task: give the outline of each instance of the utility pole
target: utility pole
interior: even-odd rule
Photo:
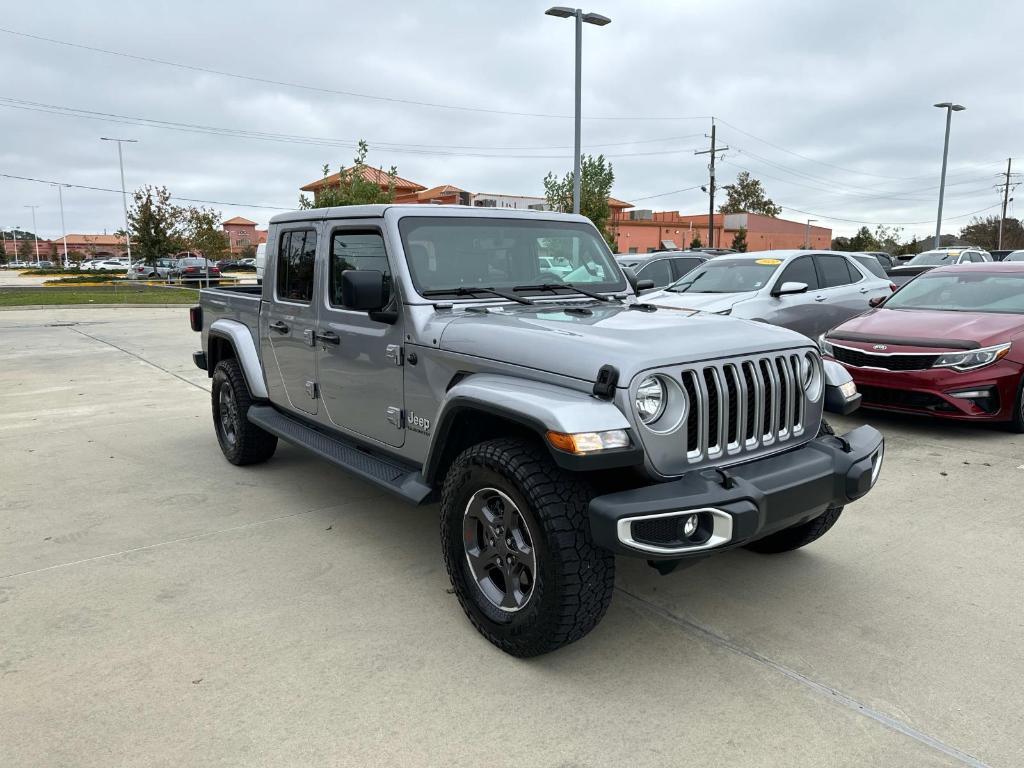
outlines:
[[[126,243],[128,263],[128,271],[131,272],[132,262],[132,257],[130,240],[131,234],[128,216],[123,159],[122,144],[127,143],[137,143],[138,140],[132,139],[125,139],[106,137],[100,137],[104,141],[112,141],[117,143],[120,172],[123,207],[125,222]]]
[[[716,126],[712,117],[712,122],[710,138],[710,149],[694,152],[695,155],[710,154],[709,173],[709,184],[708,188],[709,200],[708,229],[708,246],[714,248],[714,226],[713,221],[714,217],[715,197],[715,169],[716,153],[725,151],[729,149],[728,147],[716,148]]]
[[[1011,182],[1010,183],[1011,176],[1012,158],[1008,158],[1007,168],[1005,176],[1003,201],[1002,202],[1001,215],[998,228],[997,249],[1002,249],[1004,224],[1006,217],[1009,193]]]
[[[35,251],[37,266],[40,259],[39,250],[38,235],[36,223],[36,216],[35,212],[39,205],[25,205],[24,207],[32,209],[33,232],[35,240]]]
[[[805,248],[810,250],[810,227],[812,223],[818,221],[814,219],[807,219],[806,227],[805,242]]]
[[[66,231],[62,195],[62,185],[57,185],[58,190],[59,204],[61,223],[63,245],[64,257],[63,262],[65,270],[67,268],[69,263],[66,236]]]

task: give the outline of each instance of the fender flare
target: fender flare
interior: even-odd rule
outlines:
[[[424,474],[430,481],[437,473],[452,426],[458,415],[467,410],[492,414],[523,425],[538,435],[560,467],[574,471],[584,471],[642,464],[644,455],[629,421],[613,403],[595,398],[590,394],[555,385],[498,374],[472,374],[451,386],[439,409],[424,466]],[[569,433],[606,431],[623,428],[629,432],[634,445],[628,448],[581,456],[560,451],[549,445],[545,437],[547,431]]]
[[[230,342],[235,352],[250,392],[255,399],[267,399],[269,396],[262,372],[262,368],[255,341],[249,328],[239,321],[222,318],[214,321],[210,327],[209,336],[223,338]]]

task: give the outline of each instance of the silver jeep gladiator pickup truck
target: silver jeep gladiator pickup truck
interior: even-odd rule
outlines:
[[[823,363],[812,341],[787,329],[711,314],[645,305],[592,224],[583,217],[544,212],[415,205],[382,205],[306,210],[277,216],[271,221],[262,286],[204,289],[189,318],[203,340],[194,362],[212,377],[212,420],[223,454],[237,466],[267,461],[282,438],[412,503],[440,502],[440,545],[454,591],[469,619],[488,640],[516,657],[543,654],[581,638],[599,623],[612,597],[616,555],[644,558],[663,572],[740,545],[764,553],[785,552],[812,542],[832,527],[845,505],[865,495],[878,479],[883,453],[882,435],[867,425],[837,437],[822,419],[823,409],[849,412],[860,398],[843,369]]]

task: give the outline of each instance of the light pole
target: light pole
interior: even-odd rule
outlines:
[[[32,209],[33,232],[35,240],[35,250],[37,265],[37,267],[40,259],[39,251],[38,236],[36,226],[36,218],[35,211],[40,205],[25,205],[24,207]]]
[[[137,140],[131,139],[122,139],[106,137],[100,137],[104,141],[113,141],[117,143],[121,181],[123,207],[125,223],[126,243],[128,259],[128,271],[131,272],[132,260],[130,241],[130,230],[128,218],[122,147],[122,143],[137,143]]]
[[[941,236],[942,214],[949,142],[951,119],[952,112],[966,110],[964,106],[950,102],[933,104],[934,107],[946,109],[947,113],[946,118],[945,135],[940,184],[936,230],[934,244],[934,248],[939,248],[941,244],[940,240]]]
[[[575,101],[574,124],[574,173],[573,196],[573,213],[578,214],[580,210],[581,186],[581,86],[582,78],[581,74],[582,58],[582,26],[584,22],[600,26],[604,26],[610,23],[611,19],[600,14],[585,12],[581,9],[559,6],[547,9],[546,15],[562,18],[575,18]]]
[[[810,238],[810,227],[811,223],[818,221],[814,219],[807,219],[806,227],[805,242],[805,249],[811,249]]]
[[[56,185],[58,190],[59,206],[61,223],[64,257],[63,262],[65,270],[68,266],[68,254],[66,236],[66,231],[62,195],[62,185]]]

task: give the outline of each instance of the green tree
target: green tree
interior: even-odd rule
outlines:
[[[871,251],[881,250],[877,241],[871,231],[866,226],[862,226],[854,236],[849,239],[849,250],[854,252]]]
[[[243,247],[239,254],[239,259],[254,259],[256,254],[256,247],[252,244]]]
[[[148,185],[134,192],[132,205],[128,212],[129,232],[134,246],[133,257],[153,265],[157,259],[169,256],[181,250],[183,245],[182,228],[184,210],[171,202],[171,195],[166,187],[154,187]]]
[[[201,207],[188,207],[181,210],[180,233],[180,244],[190,251],[198,251],[213,262],[227,257],[230,253],[229,241],[220,226],[221,213],[215,210]]]
[[[305,209],[355,205],[389,203],[394,200],[397,175],[397,168],[393,165],[385,176],[388,184],[384,187],[366,178],[366,173],[369,168],[365,161],[368,151],[368,143],[360,139],[352,167],[340,167],[338,184],[323,187],[312,199],[300,194],[299,207]],[[322,169],[324,179],[330,175],[330,166],[325,164]]]
[[[898,253],[903,245],[902,227],[890,227],[883,225],[877,225],[873,234],[874,239],[877,247],[871,250],[878,250],[893,254]]]
[[[753,177],[746,171],[741,171],[737,176],[736,183],[723,186],[727,196],[725,203],[719,207],[719,213],[740,213],[745,212],[759,214],[771,217],[777,217],[783,209],[768,198],[761,182]]]
[[[57,263],[61,260],[59,256],[57,243],[54,241],[49,242],[48,255],[48,260]]]
[[[831,243],[831,250],[838,251],[851,251],[850,244],[850,238],[843,236],[836,236]]]
[[[996,249],[998,245],[999,216],[993,215],[982,218],[974,217],[961,231],[959,237],[965,244],[977,245],[988,250]],[[1013,218],[1006,218],[1003,223],[1003,231],[1002,248],[1007,249],[1017,249],[1024,248],[1024,232],[1020,220]]]
[[[27,238],[22,234],[17,250],[18,259],[22,261],[30,261],[34,260],[35,253],[34,238],[30,237]]]
[[[746,228],[741,226],[737,231],[732,241],[731,247],[741,253],[746,253],[748,248],[747,237],[747,232]]]
[[[701,249],[703,246],[701,239],[699,235],[695,235],[692,239],[689,245],[689,249]]]
[[[590,219],[614,251],[617,245],[608,225],[611,213],[608,200],[614,180],[614,173],[612,165],[603,155],[593,156],[584,154],[581,159],[581,184],[580,213]],[[573,206],[574,171],[570,171],[560,179],[551,171],[543,179],[546,201],[551,210],[561,212],[572,212]]]

